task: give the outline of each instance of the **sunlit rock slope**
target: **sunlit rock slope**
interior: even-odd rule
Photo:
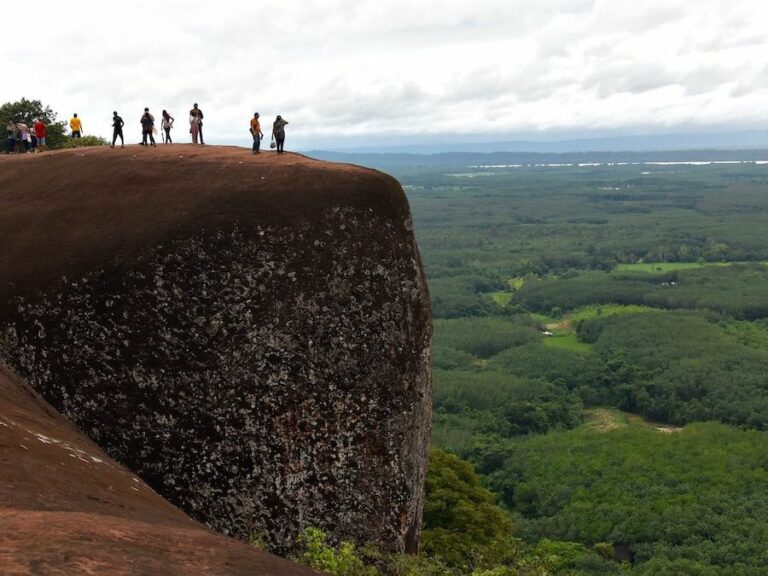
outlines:
[[[82,574],[192,576],[249,576],[255,574],[281,576],[310,576],[316,572],[210,531],[185,515],[158,495],[134,474],[111,459],[55,411],[26,384],[4,369],[0,369],[0,574],[14,576],[43,574],[52,576]]]

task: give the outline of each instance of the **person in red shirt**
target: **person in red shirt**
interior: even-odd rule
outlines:
[[[45,124],[42,120],[43,119],[39,119],[34,123],[33,127],[37,141],[37,148],[40,152],[46,150],[46,142],[47,128]]]

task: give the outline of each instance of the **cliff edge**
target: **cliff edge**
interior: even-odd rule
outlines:
[[[215,530],[242,538],[264,536],[274,551],[288,552],[299,530],[308,525],[321,527],[337,538],[374,542],[391,551],[417,550],[430,426],[430,321],[428,297],[404,192],[392,177],[359,167],[318,162],[295,154],[254,156],[242,148],[177,146],[80,149],[0,160],[0,357],[112,457],[127,466],[167,499]]]

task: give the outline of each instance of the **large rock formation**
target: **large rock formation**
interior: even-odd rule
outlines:
[[[415,551],[419,534],[430,417],[430,324],[427,292],[412,232],[408,206],[399,184],[386,175],[357,167],[323,163],[292,154],[253,156],[243,149],[176,146],[160,149],[93,149],[0,160],[0,357],[98,444],[172,502],[216,530],[242,538],[264,534],[274,551],[287,552],[300,528],[315,524],[339,538],[374,542],[387,549]]]
[[[317,576],[316,572],[205,529],[159,496],[135,475],[112,460],[57,413],[23,382],[0,367],[0,573],[7,576],[44,574],[49,576],[82,574],[190,576],[253,576]]]

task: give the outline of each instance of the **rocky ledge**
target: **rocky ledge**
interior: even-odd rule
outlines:
[[[289,552],[298,532],[307,525],[322,527],[335,538],[374,543],[391,552],[417,550],[430,424],[430,321],[428,296],[404,192],[394,178],[359,167],[318,162],[295,154],[255,156],[239,148],[176,146],[164,148],[87,149],[0,160],[0,358],[104,450],[168,500],[216,531],[243,539],[259,535],[278,553]]]

